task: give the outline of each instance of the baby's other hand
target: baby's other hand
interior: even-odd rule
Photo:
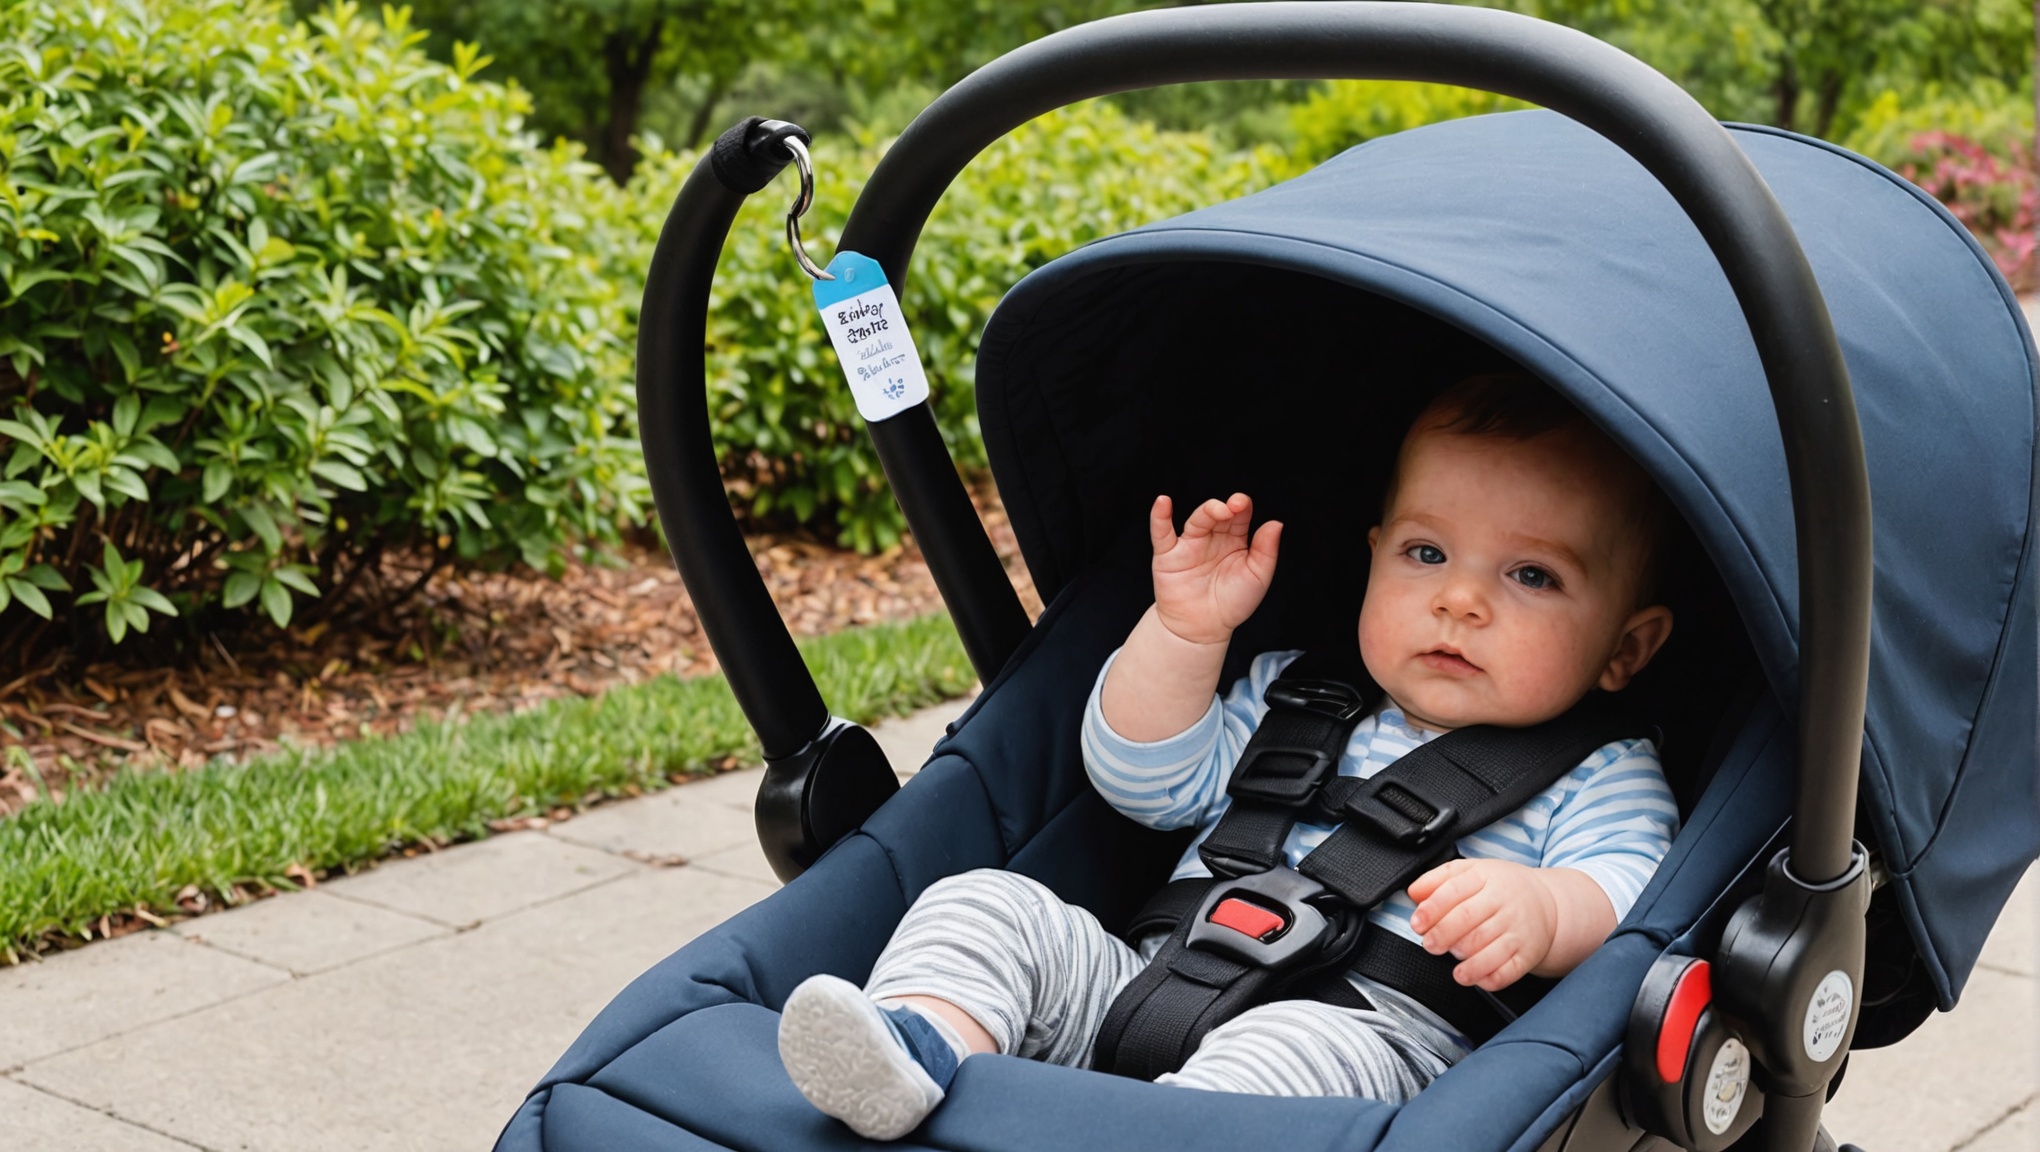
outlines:
[[[1267,591],[1275,570],[1281,526],[1278,521],[1265,523],[1249,539],[1252,505],[1246,494],[1234,493],[1227,501],[1207,500],[1191,513],[1180,536],[1174,530],[1170,497],[1159,496],[1151,510],[1150,525],[1154,553],[1153,570],[1157,615],[1164,626],[1180,639],[1200,644],[1224,643],[1253,612]]]
[[[1457,983],[1494,992],[1507,987],[1542,965],[1551,952],[1558,928],[1559,903],[1536,869],[1504,861],[1456,859],[1431,870],[1412,883],[1407,892],[1417,906],[1410,922],[1426,950],[1434,955],[1450,954],[1460,961],[1452,972]]]

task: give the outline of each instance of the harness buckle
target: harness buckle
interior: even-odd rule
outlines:
[[[1325,780],[1336,775],[1337,757],[1315,746],[1264,744],[1246,749],[1227,786],[1227,793],[1234,798],[1288,806],[1300,806],[1311,800]],[[1292,757],[1310,761],[1301,772],[1276,772],[1261,768],[1262,763],[1270,757]]]
[[[1279,706],[1308,712],[1342,724],[1359,718],[1366,710],[1367,702],[1351,685],[1332,680],[1278,678],[1266,689],[1265,700],[1272,707]]]
[[[1336,928],[1330,919],[1307,901],[1327,890],[1320,884],[1285,866],[1214,883],[1194,914],[1185,945],[1261,968],[1280,969],[1311,956]]]
[[[1458,821],[1458,812],[1450,805],[1436,802],[1416,792],[1403,783],[1389,781],[1365,786],[1347,801],[1342,812],[1347,818],[1357,820],[1391,840],[1410,847],[1423,847]]]

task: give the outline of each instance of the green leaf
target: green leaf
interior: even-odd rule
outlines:
[[[41,488],[23,481],[9,480],[0,483],[0,499],[10,500],[28,506],[42,506],[47,502],[47,498]]]
[[[164,615],[174,617],[178,614],[174,604],[166,597],[152,588],[138,585],[130,590],[129,599],[130,603]],[[146,623],[141,624],[142,630],[146,631]]]
[[[275,571],[274,576],[276,580],[309,597],[316,598],[320,595],[319,589],[306,572],[296,566],[284,566]]]
[[[254,599],[262,584],[262,578],[258,573],[245,571],[236,571],[229,574],[225,582],[221,602],[222,606],[229,609],[239,608]]]
[[[98,473],[82,471],[70,477],[72,483],[83,497],[101,511],[105,510],[105,498],[101,488],[101,479]]]
[[[275,364],[268,344],[259,334],[244,326],[237,324],[227,327],[226,334],[232,339],[241,344],[255,354],[265,367],[275,369]]]
[[[123,330],[111,328],[106,331],[106,337],[109,345],[122,367],[125,381],[132,384],[141,373],[141,362],[139,353],[133,342]]]
[[[43,591],[28,580],[9,576],[5,582],[7,590],[24,606],[47,620],[53,618],[53,610]]]
[[[121,396],[115,401],[112,414],[112,427],[119,436],[125,438],[133,435],[141,413],[141,398],[137,393],[130,392]]]
[[[311,471],[343,488],[355,491],[367,491],[367,480],[359,470],[348,464],[337,460],[328,459],[316,462],[311,465]]]
[[[128,452],[148,463],[167,472],[176,472],[182,467],[176,455],[160,442],[152,437],[144,436],[130,444]]]
[[[232,483],[234,478],[232,466],[226,460],[215,460],[207,464],[203,472],[202,487],[202,499],[209,504],[215,502],[225,495]]]
[[[265,504],[259,501],[253,501],[238,509],[244,521],[260,539],[270,555],[279,554],[283,545],[280,531],[275,520]]]
[[[56,569],[47,564],[39,564],[29,567],[21,576],[42,588],[57,591],[70,591],[70,585]]]
[[[105,604],[104,613],[105,627],[113,643],[118,644],[124,641],[128,627],[127,617],[123,610],[124,604],[109,599]],[[84,602],[81,597],[80,603]]]
[[[261,598],[263,607],[276,626],[280,628],[287,626],[292,616],[292,599],[287,589],[276,579],[262,581],[261,590]]]

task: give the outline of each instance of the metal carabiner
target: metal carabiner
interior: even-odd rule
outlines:
[[[798,137],[788,135],[783,141],[796,163],[800,180],[799,194],[786,214],[786,235],[796,260],[803,272],[816,281],[833,281],[835,277],[816,264],[805,250],[799,227],[799,219],[811,206],[814,194],[814,179],[811,157],[804,142]]]

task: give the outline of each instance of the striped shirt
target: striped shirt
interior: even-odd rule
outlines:
[[[1618,921],[1627,914],[1667,851],[1678,824],[1677,807],[1650,740],[1621,740],[1607,744],[1514,813],[1457,842],[1462,857],[1508,861],[1532,867],[1577,869],[1593,878],[1608,895]],[[1239,755],[1264,714],[1266,688],[1300,651],[1259,654],[1223,699],[1215,695],[1204,717],[1177,736],[1153,742],[1131,742],[1113,731],[1104,720],[1099,698],[1111,658],[1102,668],[1087,706],[1082,731],[1083,759],[1093,785],[1114,808],[1146,826],[1163,830],[1197,826],[1200,833],[1180,861],[1171,879],[1209,876],[1196,849],[1230,804],[1225,789]],[[1355,727],[1339,764],[1340,775],[1370,777],[1437,734],[1413,726],[1392,703],[1386,702]],[[1408,923],[1415,909],[1405,892],[1398,892],[1370,911],[1372,923],[1418,942]],[[1328,837],[1336,826],[1297,822],[1284,847],[1291,867]]]

